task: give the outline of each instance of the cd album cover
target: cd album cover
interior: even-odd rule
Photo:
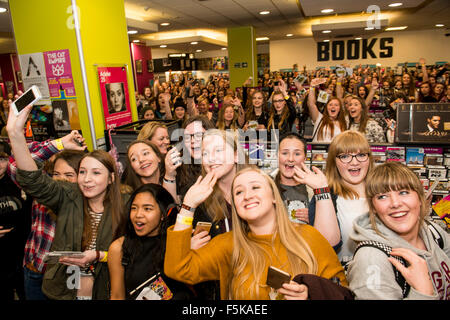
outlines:
[[[397,119],[398,123],[397,130],[397,142],[424,142],[444,144],[450,143],[450,104],[446,103],[412,103],[408,104],[399,104],[397,108]]]

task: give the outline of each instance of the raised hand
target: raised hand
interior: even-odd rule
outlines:
[[[195,208],[206,200],[213,191],[214,186],[217,181],[214,171],[210,171],[205,177],[199,176],[195,184],[190,187],[186,194],[184,198],[184,203],[189,206]]]
[[[313,165],[311,171],[304,163],[300,163],[300,167],[295,165],[294,170],[294,177],[293,175],[294,180],[300,183],[305,184],[314,189],[323,188],[328,186],[328,183],[326,177],[322,171]]]
[[[428,268],[426,260],[422,258],[412,251],[408,249],[404,248],[393,248],[390,255],[399,256],[406,260],[409,265],[408,267],[403,266],[396,258],[390,257],[388,259],[394,266],[403,276],[409,285],[419,292],[426,295],[433,296],[434,294],[434,289],[432,281],[430,277]]]
[[[77,130],[73,130],[71,133],[61,138],[64,148],[64,149],[69,150],[78,150],[83,151],[87,147],[85,143],[85,139],[83,137]]]

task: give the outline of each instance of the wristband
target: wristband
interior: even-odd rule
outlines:
[[[183,216],[185,215],[178,214],[177,217],[176,222],[184,225],[191,226],[193,221],[193,217]]]
[[[286,100],[290,99],[289,98],[289,95],[287,95],[283,98]]]
[[[163,181],[163,182],[167,183],[172,184],[176,183],[176,179],[172,180],[166,179],[164,176]]]
[[[319,194],[315,194],[315,197],[316,201],[325,200],[331,199],[330,198],[330,193],[323,193]]]
[[[183,203],[181,206],[182,208],[189,211],[194,213],[196,208],[193,208]]]
[[[341,82],[337,82],[337,85],[341,85]]]
[[[54,140],[55,143],[58,150],[60,150],[60,151],[64,149],[64,148],[61,138]]]
[[[326,193],[330,193],[330,189],[327,185],[327,187],[321,188],[313,189],[314,193],[314,195],[317,195]]]
[[[102,262],[107,262],[108,252],[109,251],[104,251],[104,257],[99,261]]]

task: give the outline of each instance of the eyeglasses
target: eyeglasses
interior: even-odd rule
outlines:
[[[281,100],[273,100],[274,104],[276,102],[282,102],[286,100],[282,99],[284,100],[279,99]]]
[[[349,163],[355,158],[360,162],[364,162],[368,160],[369,156],[368,153],[359,153],[355,155],[349,154],[341,154],[336,156],[341,162],[345,163]]]
[[[193,139],[199,140],[203,138],[204,132],[197,132],[193,134],[184,134],[185,140],[187,141],[191,141]]]

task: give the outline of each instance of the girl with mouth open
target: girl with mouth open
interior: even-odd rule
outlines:
[[[317,206],[325,200],[317,201],[313,197],[309,209],[309,223],[317,229],[334,245],[337,237],[341,239],[341,243],[335,245],[335,249],[342,264],[344,265],[351,260],[356,244],[349,237],[349,233],[352,229],[354,220],[361,215],[368,212],[368,206],[365,196],[365,190],[366,176],[373,166],[373,161],[370,146],[367,140],[359,131],[348,130],[335,137],[329,146],[325,172],[330,190],[334,214],[330,215],[330,206],[324,212]],[[325,222],[322,217],[328,217]]]
[[[141,186],[131,195],[127,205],[128,216],[122,225],[121,236],[113,241],[109,249],[108,267],[110,272],[111,292],[111,300],[137,299],[144,287],[131,294],[134,290],[151,277],[159,273],[173,295],[172,300],[186,300],[192,298],[192,293],[186,285],[165,276],[163,268],[167,227],[174,223],[169,218],[175,214],[170,212],[174,209],[174,199],[164,188],[156,184],[149,183]]]
[[[450,235],[439,226],[429,220],[428,214],[430,209],[425,199],[424,189],[416,174],[406,166],[400,163],[388,162],[376,167],[373,171],[368,174],[365,189],[370,211],[358,217],[354,222],[354,229],[350,235],[351,239],[357,242],[366,241],[375,241],[381,244],[393,248],[389,255],[376,247],[364,246],[357,250],[349,265],[347,274],[351,289],[356,294],[356,299],[419,300],[444,300],[449,298],[450,280],[448,276],[450,261]],[[409,287],[409,291],[404,289],[398,284],[394,272],[395,268],[402,275]],[[368,268],[377,269],[379,274],[376,285],[369,280]],[[402,258],[408,265],[406,266],[394,258]]]
[[[316,78],[311,81],[311,88],[308,95],[307,103],[314,126],[312,142],[331,142],[332,139],[340,133],[346,130],[346,125],[341,100],[336,97],[333,97],[328,100],[323,113],[320,112],[316,104],[316,98],[315,89],[319,84],[319,79]]]
[[[344,287],[347,283],[343,269],[327,240],[315,229],[305,224],[296,224],[291,222],[286,215],[286,209],[273,179],[258,168],[249,167],[238,172],[233,178],[231,188],[232,222],[232,231],[217,236],[203,247],[196,250],[189,249],[188,243],[192,232],[192,212],[183,208],[178,215],[176,224],[168,229],[164,271],[170,277],[189,284],[210,280],[220,280],[220,299],[263,300],[273,299],[300,300],[308,299],[308,287],[291,280],[277,290],[271,289],[266,283],[268,267],[273,266],[294,275],[305,273],[312,274],[329,279],[336,277]],[[186,195],[185,204],[190,207],[196,207],[208,198],[213,191],[218,179],[215,171],[210,171],[193,185]]]
[[[351,130],[355,130],[360,132],[364,134],[369,142],[370,143],[383,143],[387,142],[392,143],[394,142],[395,124],[392,119],[386,119],[387,125],[388,123],[388,128],[386,132],[384,132],[383,128],[378,124],[376,120],[369,118],[366,106],[364,100],[358,97],[353,96],[348,107],[348,118],[346,119],[348,123],[347,128]]]

